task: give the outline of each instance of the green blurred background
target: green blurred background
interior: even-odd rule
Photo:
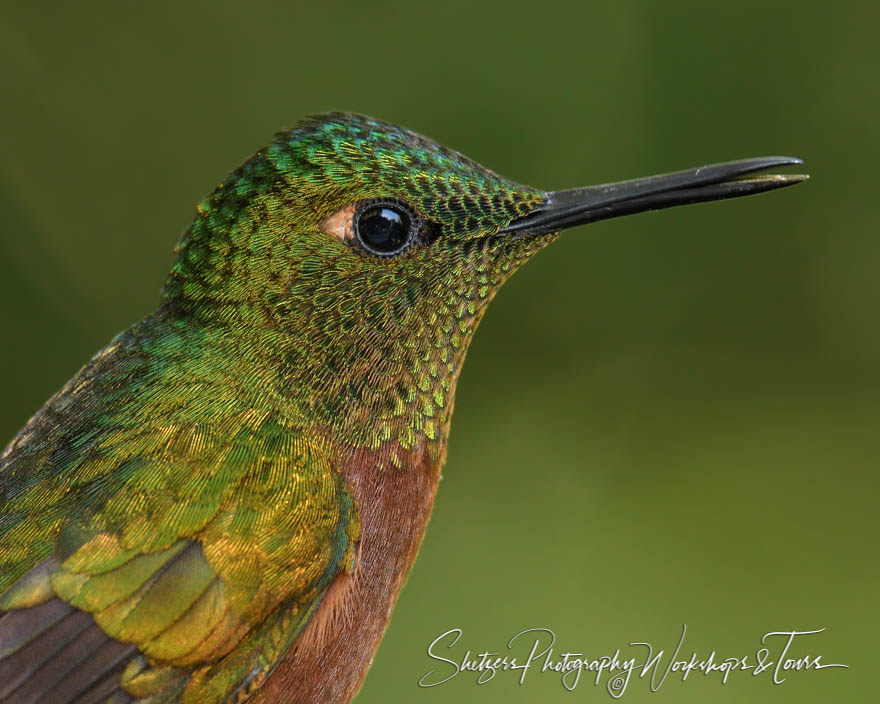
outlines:
[[[38,407],[119,330],[153,310],[178,237],[202,195],[279,130],[309,112],[347,108],[397,122],[435,138],[513,179],[553,189],[640,176],[715,161],[768,154],[801,155],[812,178],[806,185],[763,197],[642,215],[576,229],[528,265],[500,294],[480,330],[460,382],[447,466],[425,544],[358,702],[511,702],[612,701],[585,678],[572,694],[553,675],[529,676],[522,687],[508,673],[481,687],[466,673],[432,690],[416,686],[432,665],[424,650],[439,633],[460,626],[463,649],[504,651],[507,638],[528,627],[553,628],[563,649],[602,655],[637,639],[671,651],[687,622],[686,653],[754,654],[765,631],[828,628],[793,651],[851,665],[849,670],[796,673],[779,687],[764,676],[671,678],[653,695],[643,679],[632,682],[623,699],[636,702],[861,702],[876,694],[878,486],[880,399],[878,299],[878,65],[876,4],[859,2],[658,2],[570,3],[262,2],[136,3],[3,3],[0,50],[4,67],[0,183],[3,261],[0,435],[9,439]]]

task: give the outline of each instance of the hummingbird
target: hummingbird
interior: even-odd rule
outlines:
[[[32,417],[0,455],[0,702],[20,704],[209,704],[247,701],[325,704],[351,701],[364,679],[425,533],[444,461],[458,378],[472,337],[492,298],[514,272],[567,228],[638,212],[760,193],[802,182],[807,176],[765,173],[801,161],[787,156],[749,159],[599,186],[549,192],[516,183],[415,132],[358,114],[330,113],[311,117],[280,133],[204,198],[180,242],[156,311],[114,338]]]

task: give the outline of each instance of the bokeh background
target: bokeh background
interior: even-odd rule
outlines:
[[[340,2],[30,3],[5,1],[0,33],[3,70],[0,183],[1,436],[9,439],[38,407],[118,331],[151,311],[172,259],[171,249],[194,213],[194,204],[236,165],[303,114],[331,109],[359,111],[410,126],[519,181],[556,188],[634,177],[750,155],[789,154],[804,157],[811,182],[768,196],[642,215],[579,228],[536,258],[499,295],[474,342],[459,388],[448,461],[428,535],[359,703],[611,701],[585,678],[572,694],[553,675],[529,676],[521,687],[510,673],[479,687],[468,673],[431,690],[415,684],[433,665],[425,653],[428,642],[454,626],[465,632],[455,657],[466,649],[504,651],[508,637],[528,627],[552,628],[564,650],[600,655],[639,640],[670,651],[687,623],[686,654],[753,655],[765,631],[827,628],[792,651],[850,665],[850,669],[795,673],[777,687],[768,676],[670,678],[656,694],[634,679],[623,699],[635,702],[862,702],[877,694],[878,464],[880,449],[878,166],[880,159],[877,31],[880,9],[866,2],[619,2],[610,3]]]

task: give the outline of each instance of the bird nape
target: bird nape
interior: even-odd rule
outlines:
[[[0,703],[79,703],[347,702],[357,694],[425,532],[444,458],[458,375],[476,327],[501,284],[564,228],[646,210],[752,194],[801,182],[806,176],[760,175],[767,169],[801,162],[787,157],[744,160],[616,184],[551,192],[517,184],[424,137],[396,126],[350,113],[312,117],[281,133],[205,198],[183,238],[156,311],[113,339],[35,414],[0,457]]]

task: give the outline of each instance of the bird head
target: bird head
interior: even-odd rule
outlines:
[[[283,133],[237,170],[198,206],[198,214],[178,246],[178,257],[163,294],[167,310],[203,326],[211,340],[233,341],[242,358],[272,373],[259,375],[263,394],[281,397],[291,421],[321,429],[344,445],[377,451],[387,447],[391,464],[399,464],[399,453],[423,445],[436,457],[445,447],[457,379],[472,336],[491,299],[509,276],[567,227],[639,211],[753,193],[797,182],[800,177],[766,176],[744,178],[747,174],[798,160],[777,158],[750,160],[616,184],[550,193],[507,180],[456,152],[401,127],[355,114],[329,114],[309,118]]]

